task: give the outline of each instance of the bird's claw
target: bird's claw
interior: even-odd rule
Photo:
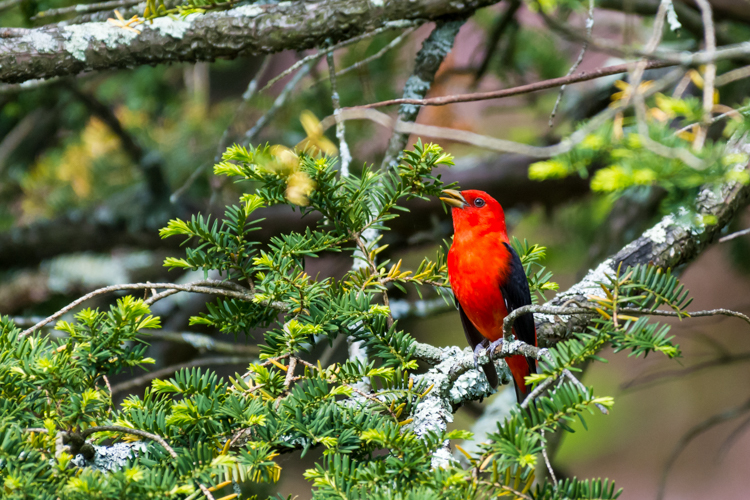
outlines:
[[[481,352],[487,348],[488,342],[486,339],[476,345],[473,351],[474,365],[476,370],[477,368],[478,371],[478,359]]]
[[[489,345],[488,351],[488,355],[491,361],[492,359],[493,361],[493,354],[495,350],[498,346],[502,346],[503,342],[503,338],[500,338]]]

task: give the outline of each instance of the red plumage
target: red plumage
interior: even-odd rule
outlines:
[[[509,244],[503,209],[499,203],[486,193],[475,190],[457,191],[445,190],[449,198],[441,198],[452,207],[454,238],[447,260],[450,282],[459,306],[467,339],[477,353],[477,345],[500,340],[503,335],[503,321],[509,312],[531,302],[527,280],[519,257]],[[523,379],[536,369],[535,360],[518,355],[505,358],[515,382],[519,403],[529,392]],[[514,336],[527,343],[537,345],[536,333],[532,314],[525,314],[514,323]],[[493,386],[497,384],[497,376],[493,364],[489,363],[483,366],[488,379]]]

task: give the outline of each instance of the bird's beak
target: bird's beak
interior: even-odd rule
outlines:
[[[450,189],[446,189],[441,192],[446,196],[439,198],[448,205],[452,207],[459,208],[463,208],[469,205],[468,204],[463,195],[458,191]]]

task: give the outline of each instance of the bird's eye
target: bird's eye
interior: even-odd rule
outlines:
[[[479,208],[483,207],[485,204],[486,203],[484,199],[480,198],[476,198],[474,201],[474,205]]]

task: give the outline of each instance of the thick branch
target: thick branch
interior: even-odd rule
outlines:
[[[183,19],[159,18],[152,23],[138,26],[140,33],[120,28],[108,23],[89,23],[67,26],[53,26],[30,30],[17,37],[0,39],[0,81],[10,83],[20,82],[31,79],[76,74],[83,71],[100,70],[182,61],[212,61],[218,58],[228,59],[255,54],[273,53],[288,49],[301,50],[336,42],[373,30],[388,23],[406,20],[430,20],[448,16],[467,15],[479,8],[492,4],[495,0],[468,0],[464,2],[446,2],[442,0],[392,0],[381,2],[366,0],[327,0],[314,3],[300,1],[258,5],[246,5],[224,12],[191,15]]]

